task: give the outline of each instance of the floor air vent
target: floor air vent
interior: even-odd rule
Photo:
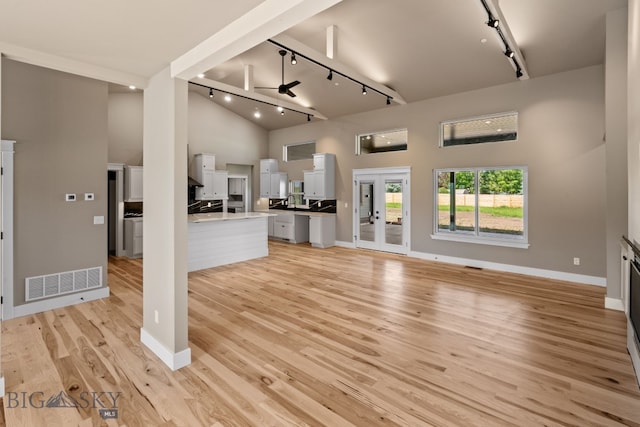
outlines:
[[[31,277],[25,279],[25,300],[30,301],[93,288],[98,288],[102,286],[102,266],[79,270],[52,274],[48,275]]]

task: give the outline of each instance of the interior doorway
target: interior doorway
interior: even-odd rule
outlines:
[[[409,250],[410,228],[410,168],[385,169],[374,169],[354,170],[354,238],[356,247],[403,254],[407,254]]]

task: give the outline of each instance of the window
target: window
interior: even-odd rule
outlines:
[[[306,159],[312,159],[313,155],[316,151],[316,145],[314,140],[306,142],[291,144],[283,146],[283,161],[292,161]]]
[[[446,147],[460,145],[474,144],[505,141],[513,141],[517,140],[518,112],[511,112],[479,117],[470,119],[449,121],[441,123],[440,139],[440,147]]]
[[[435,232],[433,238],[446,240],[467,241],[517,247],[527,247],[527,167],[509,167],[501,168],[443,169],[434,171],[435,205]]]
[[[395,130],[356,135],[356,155],[375,153],[378,153],[396,151],[407,151],[407,145],[408,133],[407,129],[398,129],[400,130]]]

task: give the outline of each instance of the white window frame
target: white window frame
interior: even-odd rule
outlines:
[[[358,156],[362,155],[383,154],[393,153],[400,152],[408,151],[408,128],[397,128],[391,129],[372,132],[366,132],[357,134],[355,138],[355,154]],[[360,141],[361,137],[369,135],[378,135],[398,132],[401,131],[407,131],[407,142],[406,144],[407,148],[403,150],[382,151],[370,153],[361,153],[361,148]]]
[[[310,140],[308,141],[300,142],[289,144],[284,145],[283,148],[283,160],[284,162],[293,161],[304,160],[313,159],[313,156],[303,159],[288,160],[288,151],[289,147],[296,146],[311,144],[314,144],[314,151],[315,153],[315,148],[316,140]]]
[[[481,167],[461,168],[450,168],[434,169],[433,174],[434,205],[433,230],[432,239],[499,246],[518,248],[524,249],[529,248],[528,237],[528,170],[527,166],[520,166]],[[479,205],[478,201],[479,193],[479,179],[478,174],[480,171],[493,170],[506,170],[509,169],[521,169],[523,172],[523,234],[519,236],[505,234],[505,235],[494,234],[494,235],[481,234],[479,230]],[[440,230],[438,226],[439,210],[438,197],[438,175],[443,172],[462,172],[463,170],[475,173],[474,188],[476,198],[475,221],[475,229],[473,232],[467,231],[456,231]]]

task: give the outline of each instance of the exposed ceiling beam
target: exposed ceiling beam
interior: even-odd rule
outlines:
[[[221,30],[175,60],[171,64],[171,76],[188,80],[236,56],[295,25],[342,1],[343,0],[265,0],[265,1]]]
[[[270,39],[275,42],[295,52],[305,56],[327,68],[356,80],[370,88],[391,98],[395,102],[399,104],[406,104],[406,102],[400,94],[394,90],[361,74],[349,66],[340,62],[336,59],[332,59],[308,46],[286,35],[279,35]]]
[[[338,53],[338,31],[337,26],[333,25],[327,27],[326,34],[326,57],[333,59],[337,59]]]
[[[295,111],[312,116],[317,119],[327,120],[327,117],[318,111],[313,109],[307,108],[288,101],[272,97],[255,92],[246,91],[241,88],[217,81],[205,78],[191,79],[194,84],[211,88],[223,92],[251,99],[275,106],[281,106],[286,109]]]
[[[0,55],[16,61],[90,78],[116,84],[127,86],[132,85],[144,90],[148,83],[147,78],[132,74],[63,57],[2,42],[0,42]]]
[[[244,90],[246,91],[253,92],[254,90],[254,72],[253,65],[248,64],[244,64]]]
[[[523,80],[529,79],[529,76],[525,59],[517,43],[499,6],[499,0],[481,0],[480,3],[486,6],[492,16],[499,21],[499,28],[503,35],[509,47],[515,54],[513,60],[509,61],[514,69],[517,72],[516,62],[519,66],[523,76],[518,79]],[[508,48],[496,31],[496,36],[505,51]]]

